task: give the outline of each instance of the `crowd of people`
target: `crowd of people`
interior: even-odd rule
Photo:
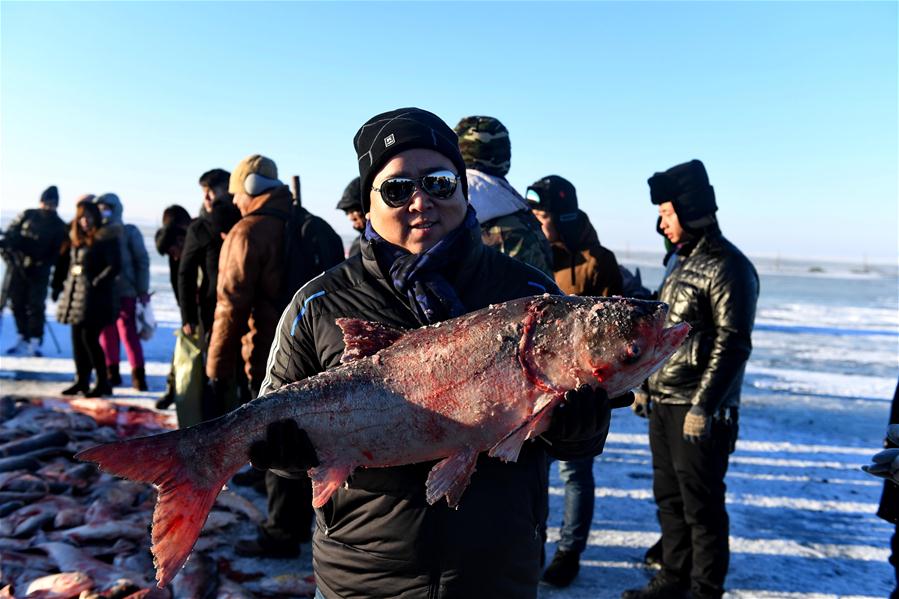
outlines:
[[[172,287],[181,310],[181,334],[199,340],[205,354],[201,419],[214,418],[255,397],[339,365],[345,344],[335,318],[358,318],[404,329],[435,323],[497,303],[538,293],[659,298],[669,304],[668,325],[688,321],[695,331],[682,349],[638,391],[632,409],[649,420],[654,492],[662,535],[646,558],[661,568],[645,588],[623,591],[629,599],[722,597],[728,566],[728,528],[724,479],[737,436],[741,381],[749,353],[760,281],[751,263],[719,230],[716,197],[703,164],[695,159],[650,176],[649,200],[659,208],[656,229],[666,241],[665,278],[654,295],[601,244],[572,182],[558,175],[541,176],[521,195],[506,180],[512,162],[509,132],[496,117],[464,117],[454,129],[425,109],[403,108],[374,116],[361,126],[353,140],[359,172],[337,203],[358,234],[346,254],[340,238],[324,220],[305,211],[268,156],[251,155],[229,172],[214,168],[198,177],[204,203],[196,219],[180,206],[167,207],[155,241],[160,254],[168,257]],[[563,588],[575,580],[594,514],[593,458],[602,451],[608,432],[610,406],[629,402],[585,385],[568,391],[547,432],[524,449],[516,464],[481,456],[465,500],[457,510],[424,501],[428,464],[356,471],[322,508],[312,512],[307,471],[318,459],[299,422],[276,422],[247,457],[266,474],[239,473],[236,483],[263,486],[268,498],[268,518],[255,537],[242,540],[236,549],[244,555],[290,558],[311,538],[319,597],[533,597],[540,581]],[[58,301],[58,320],[71,326],[77,377],[64,394],[109,395],[120,381],[118,343],[124,341],[135,388],[147,388],[143,358],[135,328],[136,307],[149,299],[148,257],[136,227],[122,224],[122,202],[113,194],[79,199],[75,218],[67,227],[56,215],[59,194],[52,187],[42,194],[40,209],[27,211],[8,227],[3,243],[8,265],[3,297],[11,302],[21,339],[9,353],[34,356],[42,340],[44,299],[49,285]],[[548,463],[557,459],[566,495],[557,550],[547,566],[544,548],[548,515]],[[158,408],[179,401],[173,369]]]

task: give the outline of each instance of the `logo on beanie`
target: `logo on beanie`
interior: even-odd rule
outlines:
[[[395,143],[395,139],[394,134],[391,134],[385,138],[384,137],[384,141],[385,147],[389,147],[393,145]]]

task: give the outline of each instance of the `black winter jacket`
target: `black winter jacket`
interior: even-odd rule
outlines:
[[[751,337],[759,291],[759,278],[751,262],[714,227],[696,241],[689,243],[670,258],[669,271],[661,287],[659,300],[669,304],[668,325],[687,321],[692,327],[691,335],[680,349],[649,380],[648,387],[652,400],[662,403],[700,405],[707,414],[713,415],[723,409],[738,406],[745,366],[751,352]]]
[[[117,236],[99,238],[90,246],[71,247],[67,274],[57,308],[57,321],[64,324],[78,324],[94,328],[101,328],[114,322],[117,316],[119,300],[116,289],[116,278],[121,269],[120,241]]]
[[[210,214],[204,211],[201,216],[192,221],[188,227],[178,269],[177,281],[182,323],[195,326],[201,323],[208,334],[212,329],[216,300],[216,289],[219,257],[223,241],[221,237],[214,229]]]
[[[67,231],[66,224],[55,211],[36,209],[27,209],[11,222],[7,229],[4,244],[5,248],[16,254],[17,266],[26,269],[26,276],[38,271],[49,273],[50,268],[55,264],[60,248],[66,237]]]
[[[316,529],[313,541],[316,582],[326,598],[391,597],[419,598],[446,597],[535,597],[540,570],[541,530],[547,507],[547,451],[564,460],[598,454],[602,450],[603,437],[576,445],[559,440],[526,443],[516,463],[504,463],[482,454],[477,463],[477,470],[458,510],[449,509],[443,501],[429,507],[425,499],[425,479],[434,462],[387,468],[357,470],[316,514]],[[361,318],[403,328],[420,327],[406,297],[396,293],[378,265],[369,241],[362,241],[362,252],[307,283],[296,295],[281,319],[262,393],[339,365],[344,348],[343,335],[334,320],[339,317]],[[466,309],[473,311],[502,301],[558,290],[550,279],[535,269],[484,246],[476,229],[465,240],[465,250],[460,252],[457,272],[448,275]]]
[[[899,484],[887,479],[884,483],[883,491],[877,515],[881,518],[899,526]],[[897,384],[891,406],[889,424],[899,424],[899,384]],[[892,442],[887,441],[885,447],[896,447]]]

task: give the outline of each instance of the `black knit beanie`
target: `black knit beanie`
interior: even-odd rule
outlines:
[[[341,199],[337,204],[336,209],[341,210],[347,213],[354,211],[363,211],[362,205],[360,185],[360,178],[356,177],[347,185],[343,192]]]
[[[464,196],[468,196],[465,164],[458,146],[457,134],[443,121],[433,113],[417,108],[411,107],[394,110],[377,115],[368,120],[359,130],[353,139],[359,166],[361,199],[364,213],[369,210],[370,192],[374,178],[387,162],[398,154],[406,150],[419,148],[435,150],[450,159],[457,168]]]
[[[40,202],[51,203],[59,204],[59,196],[57,187],[54,185],[52,185],[43,191],[40,197]]]
[[[682,226],[697,229],[715,222],[714,215],[717,209],[713,187],[709,183],[708,175],[702,162],[694,159],[689,162],[677,165],[663,172],[656,172],[648,181],[652,203],[656,205],[671,201]]]

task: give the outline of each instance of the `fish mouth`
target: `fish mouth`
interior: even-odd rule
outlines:
[[[686,322],[682,322],[661,330],[659,336],[657,346],[657,352],[660,354],[665,354],[669,355],[683,343],[689,334],[692,328],[690,324]]]

